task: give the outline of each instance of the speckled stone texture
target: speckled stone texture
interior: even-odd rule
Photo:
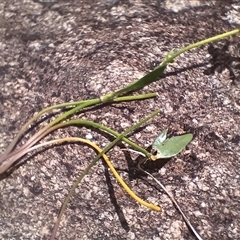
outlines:
[[[173,1],[117,0],[86,1],[0,0],[0,147],[3,152],[23,124],[35,113],[47,106],[67,101],[94,98],[124,86],[145,74],[172,49],[180,48],[190,43],[233,29],[238,23],[234,16],[239,17],[238,1],[217,1],[207,5],[200,0],[197,6],[188,5],[181,10],[175,11],[166,8],[167,4]],[[203,239],[220,240],[240,240],[240,143],[240,103],[239,36],[230,37],[228,50],[224,40],[213,44],[214,52],[224,53],[219,60],[207,46],[194,50],[181,56],[167,68],[166,77],[138,92],[158,92],[157,98],[139,102],[124,103],[92,109],[78,116],[104,124],[120,132],[156,109],[161,109],[162,113],[130,137],[132,140],[147,148],[164,128],[169,128],[170,135],[192,132],[195,138],[184,152],[168,161],[156,163],[150,170],[153,175],[163,183],[174,196],[191,222]],[[58,240],[86,239],[95,240],[132,240],[194,240],[195,238],[167,196],[146,176],[134,174],[133,165],[138,155],[121,150],[127,146],[120,144],[107,154],[122,176],[133,190],[144,199],[162,206],[162,212],[154,212],[139,205],[125,193],[101,161],[96,165],[78,188],[62,220],[57,236]],[[25,157],[27,161],[6,178],[1,177],[0,186],[0,239],[48,239],[59,209],[72,183],[96,153],[87,146],[71,144],[47,149]],[[107,135],[93,129],[71,127],[57,131],[46,139],[50,139],[68,135],[92,138],[100,147],[106,145],[112,138]],[[229,17],[233,10],[236,15]],[[210,59],[218,59],[216,63]]]

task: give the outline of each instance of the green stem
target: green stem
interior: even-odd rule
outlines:
[[[160,211],[162,209],[157,205],[152,204],[145,201],[136,195],[128,186],[125,182],[120,176],[113,165],[110,160],[105,153],[104,155],[102,156],[108,166],[112,172],[114,176],[120,184],[130,196],[140,204],[147,207],[152,210],[156,211]],[[32,147],[28,149],[28,152],[30,152],[41,147],[54,144],[60,144],[66,142],[78,142],[86,144],[90,146],[95,149],[98,153],[102,152],[102,149],[97,145],[89,140],[77,137],[68,137],[64,138],[56,139],[50,141],[41,143]]]
[[[126,86],[126,87],[116,91],[110,94],[108,94],[102,97],[102,101],[109,101],[109,99],[112,99],[124,93],[126,94],[126,93],[131,91],[135,91],[144,87],[158,80],[159,78],[163,73],[165,69],[168,64],[174,61],[174,59],[183,53],[197,47],[199,47],[205,44],[225,38],[235,34],[238,34],[240,31],[240,29],[236,29],[225,33],[209,38],[187,46],[178,51],[170,51],[164,59],[162,63],[152,71],[136,81]]]
[[[77,120],[73,119],[75,120],[71,120],[63,123],[58,124],[59,128],[64,127],[71,125],[83,125],[92,127],[100,129],[107,132],[116,137],[118,137],[120,134],[117,132],[105,126],[95,122],[87,120],[75,119]],[[134,149],[138,151],[143,153],[146,157],[150,158],[152,154],[150,153],[145,149],[141,147],[127,138],[123,137],[122,140]]]
[[[156,97],[157,95],[157,93],[146,93],[148,94],[144,94],[129,96],[124,96],[118,97],[112,100],[113,103],[123,102],[130,101],[142,100]]]
[[[136,124],[132,126],[125,131],[121,134],[113,141],[107,146],[103,149],[103,151],[96,156],[87,167],[83,172],[77,179],[73,185],[64,201],[64,202],[59,213],[58,218],[55,224],[51,235],[50,240],[54,240],[56,235],[56,233],[60,223],[60,220],[66,208],[68,203],[79,183],[81,182],[85,175],[87,175],[90,170],[97,162],[102,156],[104,154],[110,150],[111,148],[115,146],[115,144],[119,142],[124,137],[144,123],[152,118],[160,112],[161,111],[157,110]]]
[[[35,142],[36,144],[36,139],[39,139],[42,134],[43,136],[45,132],[50,128],[61,121],[73,114],[86,107],[97,104],[100,102],[100,99],[95,99],[91,100],[87,100],[89,101],[83,103],[64,113],[51,122],[46,126],[31,137],[24,145],[17,149],[13,152],[9,154],[4,153],[4,154],[0,156],[0,165],[2,169],[6,168],[7,165],[8,167],[10,163],[13,163],[15,158],[10,159],[9,163],[8,164],[7,159],[13,155],[20,153],[19,156],[22,156],[26,153],[22,154],[21,153],[21,152],[28,148],[29,147],[31,147]],[[5,165],[3,168],[2,165]]]
[[[45,109],[44,109],[35,116],[28,121],[22,128],[9,146],[6,151],[2,154],[0,158],[0,162],[4,161],[8,155],[12,150],[15,146],[20,137],[21,137],[28,127],[31,124],[43,114],[50,111],[54,109],[61,108],[72,105],[74,103],[64,103],[62,104],[61,104],[49,107]],[[89,100],[81,102],[77,106],[72,109],[61,115],[51,122],[41,130],[38,132],[25,143],[24,146],[28,146],[31,142],[33,138],[35,138],[41,133],[45,131],[52,126],[68,117],[69,116],[86,107],[96,104],[101,100],[98,99],[91,99],[93,100]]]
[[[1,165],[0,170],[0,174],[4,172],[8,169],[18,160],[22,157],[29,152],[29,148],[31,148],[34,144],[38,142],[47,135],[52,132],[60,128],[62,128],[73,125],[83,125],[101,129],[111,134],[116,137],[120,135],[119,133],[109,128],[98,123],[96,123],[92,121],[78,119],[74,119],[66,122],[62,122],[53,126],[46,131],[41,135],[34,139],[28,147],[24,147],[26,146],[24,145],[8,155],[8,159],[5,163]],[[150,153],[145,149],[141,147],[127,138],[123,137],[122,140],[134,149],[138,151],[143,153],[147,158],[152,159],[152,154]],[[21,163],[21,161],[15,165],[15,167]]]
[[[55,127],[53,130],[48,131],[52,126],[62,121],[71,115],[76,113],[82,109],[94,105],[102,103],[100,99],[93,99],[91,100],[82,101],[76,102],[66,103],[60,104],[46,108],[41,111],[24,125],[18,134],[14,139],[5,152],[0,157],[0,163],[2,163],[7,160],[6,159],[14,155],[18,156],[16,157],[18,158],[22,156],[26,154],[25,153],[21,153],[23,150],[31,146],[49,133],[56,129]],[[65,113],[61,115],[46,126],[29,139],[25,144],[10,154],[9,154],[16,144],[19,139],[23,134],[26,130],[29,125],[31,124],[43,114],[50,111],[55,109],[67,107],[73,105],[77,105],[77,106]],[[158,95],[155,93],[151,93],[147,94],[144,94],[132,96],[125,96],[113,99],[112,102],[115,103],[126,101],[130,101],[141,100],[149,98],[155,97]],[[13,157],[9,163],[5,165],[5,168],[11,166],[10,163],[11,165],[17,159]],[[18,154],[19,152],[21,154],[20,155],[15,155]]]
[[[169,64],[167,63],[171,62],[177,57],[183,53],[188,51],[194,48],[200,47],[209,43],[214,42],[219,40],[233,35],[236,34],[240,33],[240,29],[237,29],[230,31],[207,39],[188,45],[187,47],[183,48],[176,52],[174,52],[168,56],[166,58],[163,62],[162,64]]]
[[[240,32],[240,29],[236,29],[210,38],[209,38],[190,45],[178,51],[170,51],[159,66],[149,73],[140,79],[135,82],[130,84],[124,88],[123,88],[112,93],[107,94],[103,96],[99,99],[95,99],[83,101],[69,103],[65,103],[57,105],[44,109],[27,123],[26,123],[17,136],[9,146],[5,152],[0,159],[0,163],[2,162],[2,158],[6,156],[13,149],[20,137],[31,123],[37,119],[38,117],[47,112],[54,109],[61,108],[69,106],[78,105],[63,115],[62,115],[53,122],[51,126],[61,121],[65,118],[88,106],[105,102],[113,101],[113,99],[120,95],[125,94],[128,92],[137,90],[157,80],[161,76],[167,65],[169,63],[174,61],[174,59],[183,53],[197,47],[199,47],[205,44],[225,38]],[[127,99],[123,101],[128,101]]]
[[[10,152],[11,152],[20,138],[30,125],[35,121],[42,115],[52,110],[57,109],[73,106],[75,106],[87,102],[85,101],[79,101],[77,102],[72,102],[64,103],[48,107],[42,110],[27,122],[21,129],[17,135],[8,147],[4,153],[6,155]]]

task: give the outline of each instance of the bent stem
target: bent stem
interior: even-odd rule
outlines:
[[[75,107],[67,112],[61,115],[32,137],[26,144],[25,142],[25,147],[28,147],[30,144],[32,139],[36,138],[49,128],[67,118],[73,114],[75,114],[82,109],[95,105],[106,102],[114,102],[119,95],[125,94],[129,92],[138,90],[158,80],[158,79],[163,73],[165,69],[168,64],[174,61],[174,59],[183,53],[192,49],[209,43],[215,41],[228,37],[232,35],[240,33],[240,29],[236,29],[207,39],[206,39],[193,44],[188,45],[187,47],[183,48],[178,51],[170,51],[166,56],[161,64],[155,69],[138,80],[130,84],[123,88],[112,93],[107,94],[99,98],[90,100],[76,102],[70,103],[65,103],[57,105],[44,109],[27,123],[26,123],[17,136],[10,145],[5,152],[0,158],[0,164],[5,161],[8,157],[8,155],[14,147],[19,139],[30,124],[43,114],[49,111],[57,108],[61,108],[69,106],[75,105]],[[127,101],[126,99],[123,101]]]
[[[121,95],[125,94],[129,92],[138,90],[158,80],[158,79],[163,73],[165,69],[168,64],[174,61],[174,59],[183,53],[197,47],[199,47],[205,44],[225,38],[240,32],[240,29],[236,29],[226,33],[218,35],[214,37],[209,38],[187,46],[178,51],[173,50],[168,53],[161,64],[155,69],[138,80],[130,84],[123,88],[112,93],[107,94],[96,99],[88,100],[84,101],[74,102],[65,103],[57,105],[44,109],[38,114],[25,124],[16,137],[6,150],[0,157],[0,173],[2,173],[8,169],[16,160],[18,158],[22,156],[22,154],[30,148],[38,141],[47,134],[52,131],[53,127],[81,110],[88,107],[106,102],[112,102],[116,101],[117,97]],[[15,151],[11,152],[14,148],[16,144],[28,127],[33,122],[43,114],[51,110],[59,108],[69,107],[73,105],[73,108],[66,112],[55,119],[29,139],[24,145]],[[103,153],[107,151],[125,136],[125,132],[122,134],[118,135],[116,139],[109,145],[109,149],[106,148],[95,158],[82,175],[81,175],[76,183],[76,188],[78,180],[80,182],[83,177],[97,161],[103,154]],[[11,158],[8,160],[9,156]],[[126,99],[123,101],[127,101]]]
[[[68,203],[79,183],[81,182],[85,175],[87,175],[90,170],[97,162],[102,156],[104,154],[110,150],[112,148],[120,141],[122,140],[122,138],[129,134],[129,133],[133,131],[144,123],[146,122],[155,116],[161,111],[157,110],[136,124],[132,126],[126,130],[121,134],[113,141],[108,145],[94,158],[83,172],[77,179],[73,185],[64,201],[64,202],[59,213],[57,220],[55,224],[51,235],[50,240],[54,240],[58,228],[60,223],[61,218],[66,208]]]
[[[187,46],[183,48],[178,51],[170,51],[166,56],[161,64],[152,71],[144,76],[138,80],[117,91],[107,94],[96,99],[75,102],[65,103],[57,105],[44,109],[23,126],[16,138],[14,139],[0,159],[0,163],[5,160],[6,156],[13,149],[17,142],[29,125],[43,114],[51,110],[71,106],[75,106],[74,108],[62,115],[56,119],[43,129],[43,131],[73,114],[77,113],[80,109],[101,103],[114,101],[114,99],[120,95],[125,94],[129,92],[138,90],[158,80],[158,79],[163,73],[165,69],[168,64],[174,61],[174,59],[183,53],[197,47],[207,44],[211,42],[220,40],[220,39],[228,37],[232,35],[240,33],[240,29],[236,29],[210,38],[209,38]],[[128,100],[123,100],[126,101]]]
[[[52,121],[46,126],[35,134],[21,147],[14,152],[17,153],[24,150],[25,148],[30,147],[32,146],[32,142],[40,136],[46,131],[53,126],[58,123],[64,120],[70,116],[87,107],[98,104],[101,101],[98,99],[94,99],[90,100],[87,100],[68,111],[62,114]],[[4,161],[9,157],[8,154],[14,147],[18,140],[18,136],[19,137],[24,133],[20,131],[20,132],[7,150],[6,153],[3,154],[0,159],[0,163]],[[27,125],[27,124],[25,124],[23,128],[28,126]],[[34,116],[33,121],[36,119]],[[30,123],[32,122],[31,120],[27,123],[31,122]],[[40,117],[39,113],[37,116],[39,115]],[[43,112],[45,111],[44,109]]]
[[[50,128],[32,141],[26,148],[25,145],[24,145],[16,150],[9,154],[8,155],[8,160],[4,162],[0,166],[0,174],[8,170],[11,166],[12,165],[22,157],[29,152],[28,149],[32,147],[34,144],[38,142],[50,133],[60,128],[69,127],[67,126],[74,125],[81,125],[88,126],[100,129],[105,131],[116,137],[120,135],[119,133],[107,127],[95,122],[86,120],[77,119],[73,119],[65,122],[62,122]],[[152,159],[153,155],[145,149],[128,139],[123,137],[122,141],[123,141],[136,150],[140,152],[145,156],[150,159]],[[20,164],[22,164],[20,160],[15,167]]]
[[[6,155],[11,152],[20,138],[31,124],[38,119],[45,113],[50,112],[51,110],[64,108],[67,107],[75,106],[84,103],[89,100],[85,100],[87,101],[70,102],[54,105],[46,108],[42,110],[29,120],[20,130],[17,135],[11,143],[6,150],[3,155]]]
[[[21,129],[17,135],[4,153],[0,157],[0,174],[7,170],[11,165],[21,157],[26,154],[23,151],[32,146],[41,139],[49,133],[56,129],[50,130],[54,125],[62,121],[70,116],[87,107],[101,103],[100,99],[94,99],[90,100],[82,101],[77,102],[65,103],[53,106],[46,108],[41,111],[35,116],[28,121]],[[35,121],[43,114],[52,110],[71,106],[76,104],[77,106],[65,113],[61,115],[54,120],[34,135],[22,146],[11,153],[12,149],[13,149],[20,138],[29,126]],[[155,93],[147,93],[149,94],[144,94],[132,96],[119,97],[111,101],[114,103],[117,103],[125,101],[143,100],[149,98],[155,97],[158,95]],[[15,154],[16,158],[12,158]]]
[[[101,124],[91,121],[87,120],[75,119],[74,120],[70,120],[66,122],[58,124],[58,128],[60,128],[72,125],[80,125],[87,126],[95,128],[100,129],[116,137],[117,137],[121,135],[117,132]],[[122,140],[124,142],[136,150],[144,154],[144,156],[145,156],[151,159],[152,155],[152,154],[145,149],[141,147],[132,141],[127,138],[123,137]]]
[[[207,39],[205,39],[193,44],[191,44],[177,51],[173,50],[170,51],[163,60],[161,64],[153,70],[141,78],[134,82],[121,89],[114,92],[106,95],[102,97],[102,102],[107,101],[127,92],[134,91],[138,90],[158,80],[159,78],[163,73],[168,64],[173,62],[175,58],[182,54],[183,53],[195,48],[202,46],[211,42],[217,41],[224,38],[240,33],[240,29],[236,29]]]
[[[120,176],[114,167],[109,159],[106,154],[103,154],[102,156],[105,161],[115,177],[119,182],[128,194],[140,204],[143,205],[152,210],[159,211],[162,209],[159,206],[151,204],[138,197],[127,185],[124,181]],[[89,140],[77,137],[67,137],[65,138],[64,138],[53,140],[39,144],[28,149],[28,152],[30,152],[41,147],[54,144],[60,144],[66,142],[79,142],[84,143],[91,146],[92,147],[100,153],[102,152],[102,149],[97,145]]]

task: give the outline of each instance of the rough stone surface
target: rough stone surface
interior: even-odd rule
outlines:
[[[0,146],[3,152],[23,124],[35,113],[47,106],[67,101],[94,98],[122,87],[145,74],[173,48],[180,48],[186,45],[231,29],[238,24],[239,12],[238,1],[217,1],[210,4],[190,4],[180,10],[174,11],[166,7],[171,1],[122,0],[80,1],[0,0]],[[93,109],[79,116],[107,125],[120,132],[157,108],[163,112],[130,138],[147,148],[162,129],[169,128],[171,135],[192,132],[195,138],[185,151],[168,161],[161,167],[157,164],[150,172],[170,190],[192,223],[203,239],[221,240],[240,239],[240,162],[240,116],[239,37],[230,37],[228,50],[224,41],[197,49],[183,55],[167,68],[166,77],[138,92],[158,92],[157,98],[139,102],[122,103]],[[178,212],[164,193],[156,189],[153,182],[145,176],[134,176],[131,167],[137,156],[121,150],[124,146],[120,145],[109,152],[110,158],[126,181],[137,194],[151,202],[161,204],[163,212],[154,212],[139,205],[126,194],[101,162],[96,165],[78,188],[70,205],[62,220],[57,239],[131,239],[176,240],[195,239]],[[48,239],[59,209],[73,181],[95,155],[94,151],[85,146],[71,144],[47,149],[36,154],[27,156],[28,160],[8,177],[1,177],[0,188],[0,239]],[[52,134],[48,139],[67,135],[89,137],[101,146],[106,145],[111,138],[92,129],[71,127]]]

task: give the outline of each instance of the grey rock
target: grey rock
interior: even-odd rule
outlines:
[[[166,8],[167,1],[124,0],[118,1],[20,1],[9,0],[1,2],[0,27],[0,145],[3,152],[23,124],[38,111],[47,106],[67,101],[94,98],[124,86],[145,74],[172,49],[177,49],[199,40],[224,32],[232,28],[224,18],[233,7],[233,3],[221,1],[207,6],[188,7],[175,13]],[[239,176],[240,162],[239,128],[240,93],[238,61],[239,55],[239,35],[229,39],[229,49],[224,56],[233,57],[236,61],[227,60],[235,76],[233,81],[226,65],[222,72],[218,69],[209,74],[208,68],[212,69],[211,55],[207,46],[192,51],[183,55],[167,68],[166,77],[138,92],[158,92],[158,98],[139,102],[125,103],[91,110],[78,117],[90,119],[108,126],[120,132],[127,126],[131,125],[155,109],[161,109],[163,112],[131,139],[143,146],[148,146],[162,130],[168,128],[173,135],[191,131],[194,135],[194,139],[185,152],[168,161],[161,169],[162,162],[153,163],[152,172],[172,193],[192,223],[203,239],[221,240],[240,239],[240,219]],[[133,175],[132,165],[137,157],[121,150],[124,146],[120,145],[108,154],[113,163],[126,181],[137,194],[151,202],[161,204],[163,212],[153,212],[137,204],[123,190],[101,162],[96,165],[78,188],[62,220],[57,239],[167,239],[176,240],[195,239],[183,220],[166,195],[154,187],[152,181],[144,176],[138,177]],[[95,155],[94,151],[85,146],[71,144],[52,148],[24,157],[27,161],[10,175],[0,181],[0,239],[48,239],[58,212],[70,186]],[[90,134],[99,146],[104,147],[110,140],[104,135],[91,129],[73,127],[53,133],[48,139],[58,138],[67,135],[84,137]],[[214,52],[224,52],[225,40],[213,44]]]

